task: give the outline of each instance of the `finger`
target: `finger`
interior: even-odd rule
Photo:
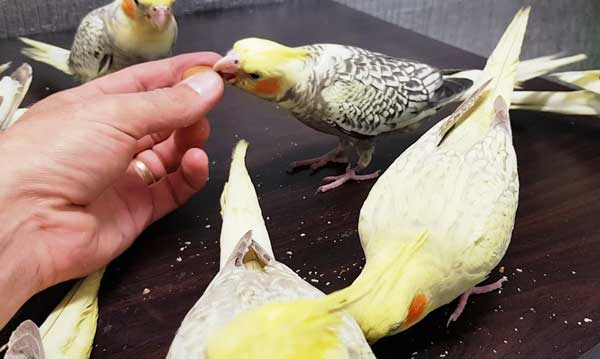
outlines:
[[[110,74],[80,86],[54,94],[34,105],[31,109],[34,113],[39,110],[43,111],[87,100],[92,97],[107,94],[129,93],[152,90],[167,87],[171,87],[180,82],[184,77],[184,73],[191,68],[198,66],[211,66],[222,57],[218,54],[210,52],[197,52],[178,56],[162,60],[135,65],[112,74]]]
[[[196,53],[186,54],[161,60],[135,65],[114,73],[102,77],[81,86],[73,90],[77,92],[79,96],[94,96],[104,94],[115,94],[139,92],[143,92],[166,87],[171,87],[182,81],[184,72],[189,69],[198,66],[203,66],[212,67],[222,56],[211,52],[200,52]]]
[[[156,221],[180,206],[184,203],[194,194],[204,187],[208,179],[209,172],[208,167],[208,158],[204,150],[193,148],[186,152],[182,159],[181,164],[178,170],[170,174],[160,182],[150,188],[154,205],[153,217],[152,221]]]
[[[210,131],[210,126],[207,119],[203,118],[202,120],[187,128],[177,130],[166,140],[156,145],[151,149],[142,152],[138,154],[137,159],[143,161],[152,173],[155,178],[160,179],[164,177],[168,173],[175,171],[180,165],[184,154],[191,148],[196,147],[201,148],[206,144]]]
[[[103,122],[125,133],[138,140],[149,134],[171,130],[190,126],[206,115],[216,104],[221,99],[223,92],[223,81],[217,73],[211,70],[205,70],[185,80],[179,85],[172,88],[159,89],[147,92],[101,96],[94,104],[92,109],[86,109],[86,111],[95,111],[95,115],[89,117],[95,121]]]
[[[145,136],[138,141],[137,146],[136,153],[140,153],[151,148],[167,139],[172,135],[172,131],[164,131],[162,132],[156,133]]]

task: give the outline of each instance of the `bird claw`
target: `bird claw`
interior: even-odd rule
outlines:
[[[483,286],[478,287],[474,287],[463,293],[457,306],[455,310],[448,320],[447,323],[447,327],[458,319],[462,313],[467,303],[468,298],[472,294],[482,294],[490,292],[496,290],[501,289],[504,282],[508,281],[508,277],[504,276],[502,278],[495,282],[491,284]]]
[[[344,174],[337,176],[328,176],[322,179],[323,181],[330,182],[329,184],[321,186],[317,189],[317,193],[321,192],[322,193],[326,192],[339,187],[350,180],[360,181],[364,181],[369,180],[376,178],[380,175],[380,171],[378,170],[372,173],[363,175],[358,175],[354,169],[348,169]]]
[[[325,166],[330,162],[337,163],[347,163],[348,159],[345,157],[341,157],[336,154],[326,154],[319,157],[303,160],[291,162],[287,173],[291,173],[297,169],[303,167],[309,167],[314,172],[319,169]]]

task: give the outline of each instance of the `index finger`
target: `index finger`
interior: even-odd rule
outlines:
[[[119,94],[141,92],[149,91],[160,88],[171,87],[179,83],[183,78],[183,73],[190,68],[197,66],[208,66],[212,67],[222,56],[211,52],[198,52],[178,56],[156,61],[139,64],[105,76],[73,89],[62,92],[66,96],[75,96],[79,99],[108,94]]]

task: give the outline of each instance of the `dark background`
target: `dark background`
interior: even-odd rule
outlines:
[[[356,231],[359,210],[374,182],[350,183],[338,190],[320,195],[313,194],[323,176],[342,173],[344,166],[327,168],[314,175],[304,171],[291,176],[285,172],[290,161],[323,153],[335,146],[335,139],[310,130],[284,112],[239,91],[227,87],[225,98],[211,115],[213,131],[207,150],[211,160],[211,179],[206,189],[191,199],[189,203],[149,228],[131,249],[109,266],[100,291],[100,312],[93,358],[163,358],[180,322],[218,270],[218,241],[220,228],[219,197],[228,173],[231,149],[240,137],[250,141],[247,164],[258,193],[276,257],[307,279],[318,279],[317,287],[326,292],[345,287],[358,275],[364,260]],[[406,333],[379,341],[373,348],[379,358],[576,358],[600,341],[600,227],[598,221],[600,210],[600,127],[599,119],[512,111],[511,116],[521,180],[520,203],[512,242],[502,263],[509,280],[502,292],[474,297],[457,323],[444,327],[453,306],[442,307]],[[224,53],[240,37],[261,36],[294,45],[316,42],[334,42],[360,46],[395,56],[413,58],[440,67],[481,67],[485,59],[324,0],[289,0],[284,3],[222,11],[213,10],[180,18],[182,30],[177,53],[209,48]],[[1,344],[19,321],[29,318],[41,323],[70,287],[68,282],[34,297],[0,335]],[[371,169],[384,169],[424,131],[454,108],[450,108],[426,122],[423,128],[413,135],[389,136],[380,142]],[[27,104],[75,84],[72,80],[45,65],[34,64],[34,80]],[[0,41],[0,54],[8,60],[22,61],[16,40]],[[74,35],[69,31],[35,37],[67,47]],[[541,79],[528,83],[529,88],[550,89],[559,87]],[[479,36],[492,46],[499,40],[484,27]],[[504,29],[514,14],[498,16],[498,26]],[[495,270],[489,279],[496,280],[502,275]],[[179,250],[187,240],[192,243],[185,251]],[[526,50],[535,40],[527,39]],[[151,289],[148,296],[142,294],[145,288]]]
[[[390,22],[483,56],[488,56],[496,42],[491,40],[499,37],[504,30],[505,19],[512,16],[518,8],[524,5],[530,5],[534,7],[527,36],[529,42],[523,53],[525,58],[560,52],[572,53],[584,52],[590,55],[590,61],[573,68],[600,67],[600,1],[596,0],[335,0]],[[74,28],[84,14],[109,0],[0,0],[0,39],[14,36]],[[177,0],[176,8],[179,14],[194,12],[278,2],[284,2],[290,0]]]

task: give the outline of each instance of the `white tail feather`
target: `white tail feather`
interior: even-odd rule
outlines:
[[[245,157],[248,144],[246,141],[240,141],[235,148],[228,181],[225,185],[221,198],[221,212],[223,220],[220,241],[221,252],[220,259],[221,269],[226,264],[238,242],[249,230],[252,230],[252,239],[257,243],[273,258],[274,257],[268,233],[263,219],[261,210],[255,190],[245,165]]]
[[[511,108],[564,114],[569,115],[600,115],[600,94],[585,90],[579,91],[515,91],[513,94]]]
[[[522,83],[537,77],[547,75],[559,68],[565,66],[582,61],[587,59],[587,55],[583,54],[574,55],[565,57],[557,58],[558,55],[549,55],[531,59],[520,62],[517,68],[515,88],[520,88]],[[469,97],[474,91],[474,89],[479,88],[484,81],[481,77],[482,70],[464,70],[446,77],[465,78],[475,82],[471,89],[464,94],[461,99],[463,100]]]
[[[49,65],[67,74],[71,75],[73,74],[69,66],[69,61],[70,51],[50,44],[45,43],[22,37],[21,36],[20,40],[29,46],[24,48],[21,50],[22,54],[32,59]]]
[[[565,72],[553,74],[551,76],[563,82],[573,84],[581,88],[600,94],[600,70],[590,70],[586,71],[579,71]]]
[[[560,55],[553,55],[545,56],[523,61],[519,65],[517,69],[517,81],[522,82],[551,73],[557,69],[568,65],[586,60],[588,56],[585,54],[579,54],[566,57],[557,57]]]
[[[7,62],[9,63],[6,63],[2,65],[0,65],[0,74],[1,74],[7,70],[11,65],[11,62]]]

